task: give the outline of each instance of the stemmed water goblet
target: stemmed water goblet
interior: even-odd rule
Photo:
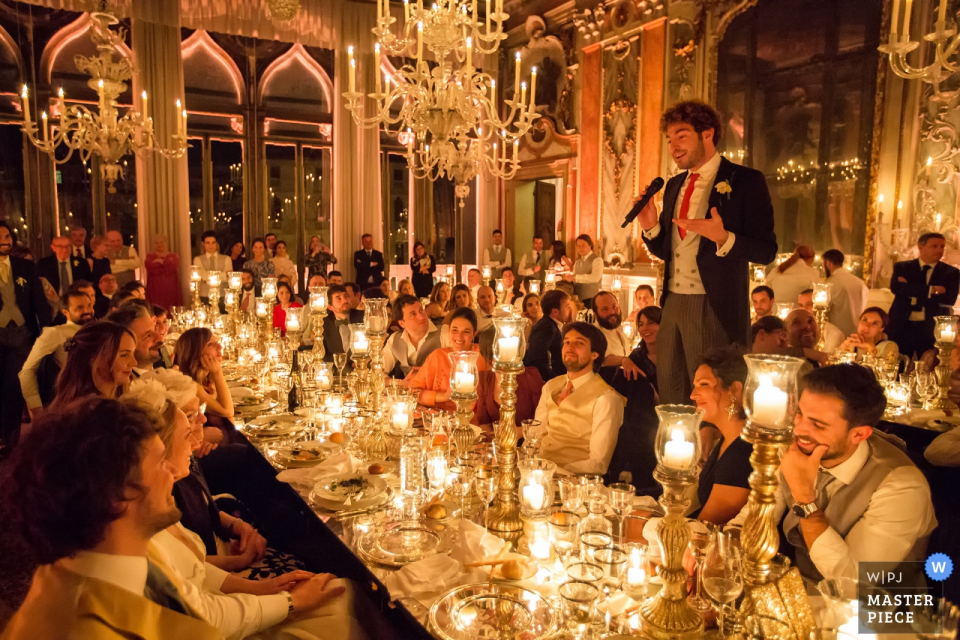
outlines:
[[[925,367],[921,367],[918,363],[916,374],[916,389],[923,402],[923,408],[929,410],[931,405],[932,400],[936,397],[939,387],[937,377],[935,372]]]
[[[688,598],[689,604],[700,612],[710,610],[712,605],[703,595],[703,566],[708,548],[711,542],[712,534],[710,528],[702,522],[694,520],[688,524],[689,533],[688,548],[696,561],[695,574],[695,586],[692,594]]]
[[[609,502],[617,517],[617,532],[618,538],[622,544],[623,538],[623,520],[624,512],[629,509],[636,491],[635,487],[629,483],[614,483],[608,486]]]
[[[740,555],[732,537],[722,532],[716,532],[713,536],[703,564],[703,584],[706,591],[719,605],[719,629],[721,637],[726,637],[724,622],[725,607],[736,600],[742,594],[743,586]]]
[[[540,440],[543,434],[542,423],[538,420],[528,419],[522,421],[522,429],[524,440],[523,448],[527,450],[531,455],[531,457],[536,457],[539,450]]]
[[[447,481],[449,486],[460,499],[461,507],[461,518],[466,518],[465,501],[475,478],[474,470],[471,466],[461,464],[450,468],[447,475]]]
[[[578,478],[559,477],[555,479],[559,486],[561,501],[565,509],[575,514],[582,508],[584,500],[584,487],[580,483]]]
[[[338,377],[342,384],[343,378],[343,371],[347,363],[347,355],[346,351],[341,353],[334,353],[333,356],[334,365],[339,371]]]
[[[500,475],[498,466],[486,465],[482,465],[477,471],[474,485],[481,502],[480,522],[485,524],[485,515],[489,505],[496,494],[497,485]]]
[[[548,521],[549,523],[551,543],[555,552],[560,559],[562,565],[566,566],[570,556],[576,548],[579,540],[579,526],[581,519],[575,512],[561,510],[553,513]]]

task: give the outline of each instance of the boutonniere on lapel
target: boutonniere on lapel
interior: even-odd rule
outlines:
[[[18,277],[15,282],[18,285],[22,288],[26,286],[26,282],[25,278],[21,277]]]
[[[75,258],[73,261],[73,265],[74,267],[78,267],[79,265],[79,260]]]
[[[715,189],[719,194],[723,195],[727,195],[729,200],[729,194],[732,193],[732,188],[728,181],[724,180],[725,181],[720,182],[715,185]]]

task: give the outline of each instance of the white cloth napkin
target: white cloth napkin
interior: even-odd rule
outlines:
[[[383,581],[393,599],[404,597],[415,597],[420,594],[428,592],[440,592],[457,585],[462,571],[460,563],[445,554],[437,554],[419,561],[412,563],[385,577]]]
[[[229,390],[232,399],[235,401],[241,400],[247,397],[251,397],[255,396],[253,390],[248,387],[240,386],[238,387],[230,387]]]
[[[655,497],[643,495],[645,496],[634,496],[632,503],[632,507],[635,509],[651,509],[660,510],[660,505]]]
[[[299,489],[309,490],[320,480],[329,476],[347,473],[356,473],[365,467],[364,463],[345,451],[340,451],[313,467],[284,470],[278,474],[277,479],[295,486]]]
[[[485,528],[461,518],[459,526],[459,538],[451,550],[450,557],[464,564],[475,562],[494,556],[500,552],[505,543],[502,539],[487,532]]]

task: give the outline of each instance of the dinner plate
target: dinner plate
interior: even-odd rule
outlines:
[[[249,388],[247,384],[243,380],[239,379],[232,380],[227,380],[227,384],[228,388]]]
[[[315,441],[305,441],[294,445],[281,447],[276,450],[275,456],[286,468],[301,468],[313,466],[325,460],[330,456],[342,451],[342,446],[334,443]]]
[[[367,467],[366,472],[372,475],[383,477],[392,474],[397,474],[399,471],[399,465],[396,461],[377,460],[369,463]],[[369,470],[375,464],[383,467],[383,471],[379,473],[374,473]],[[349,439],[349,437],[345,437],[345,441]]]
[[[551,637],[557,632],[558,616],[549,603],[541,594],[509,583],[485,583],[455,587],[441,595],[430,609],[429,628],[435,635],[443,640],[476,640],[502,637],[502,628],[505,623],[515,630],[513,637],[519,640],[538,640]]]
[[[343,502],[332,501],[326,500],[316,495],[314,491],[311,491],[308,497],[311,504],[327,511],[334,512],[360,512],[366,510],[380,507],[390,501],[394,495],[393,490],[388,487],[385,491],[372,498],[362,497],[361,501],[353,501],[348,505]]]
[[[258,438],[265,438],[285,436],[302,429],[306,425],[302,420],[289,414],[284,415],[262,416],[249,421],[243,426],[244,431]]]
[[[322,500],[340,505],[355,506],[365,501],[373,500],[381,495],[387,489],[387,484],[381,477],[360,473],[345,473],[329,477],[319,481],[313,489],[313,495]],[[349,499],[350,504],[346,504]]]
[[[253,404],[235,404],[235,411],[245,416],[266,412],[276,407],[278,403],[275,401],[263,401]]]
[[[449,553],[456,538],[455,531],[442,526],[437,528],[431,527],[421,520],[417,523],[409,521],[391,523],[384,528],[370,530],[358,540],[357,549],[361,558],[368,562],[388,567],[398,568],[430,556]]]
[[[422,512],[422,520],[426,523],[446,523],[455,517],[459,517],[460,507],[459,503],[448,500],[441,500],[436,503],[446,509],[446,513],[443,517],[435,518],[431,517]]]

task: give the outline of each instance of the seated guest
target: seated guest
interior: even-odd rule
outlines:
[[[482,332],[493,325],[493,319],[497,302],[497,298],[493,288],[489,286],[481,286],[478,291],[476,302],[476,309],[478,321],[478,331]]]
[[[221,634],[184,601],[182,586],[150,541],[155,535],[180,519],[172,498],[173,472],[164,461],[164,446],[158,435],[158,424],[140,408],[109,399],[90,397],[46,412],[16,450],[3,489],[7,516],[40,563],[24,602],[7,627],[3,636],[12,640],[43,638],[222,638]]]
[[[137,341],[137,346],[135,354],[137,359],[137,367],[134,371],[134,375],[138,376],[154,368],[155,363],[160,359],[160,349],[162,343],[156,332],[156,323],[152,304],[144,300],[136,299],[131,299],[109,314],[106,319],[130,330]]]
[[[785,354],[784,350],[789,346],[787,334],[784,323],[778,316],[771,315],[758,318],[751,326],[750,332],[751,348],[751,353],[758,354],[764,354],[781,355]]]
[[[750,490],[748,480],[752,470],[749,460],[753,446],[740,438],[746,419],[742,402],[743,386],[747,376],[747,367],[742,353],[735,348],[713,349],[705,355],[695,373],[691,398],[703,413],[703,420],[718,429],[721,439],[712,449],[700,473],[697,494],[701,508],[690,516],[721,526],[737,515],[746,504]]]
[[[430,301],[425,310],[429,318],[434,321],[442,320],[446,314],[446,310],[451,297],[451,289],[448,283],[439,280],[434,286],[430,295]]]
[[[146,298],[144,285],[138,281],[131,281],[121,287],[120,291],[128,291],[133,294],[133,296],[140,299],[144,299]]]
[[[79,291],[68,291],[66,295],[66,324],[44,328],[34,344],[19,374],[20,386],[28,410],[32,417],[36,410],[52,402],[57,375],[66,363],[67,355],[64,344],[78,332],[82,326],[94,321],[93,305],[90,296]],[[47,358],[52,355],[52,362]]]
[[[154,311],[155,317],[157,338],[160,342],[160,359],[154,364],[155,368],[171,368],[173,365],[172,357],[165,343],[171,320],[170,313],[162,307],[154,304]]]
[[[472,424],[479,426],[487,433],[492,434],[500,419],[501,374],[490,370],[480,372],[477,389],[478,397]],[[536,368],[526,368],[517,377],[515,420],[518,438],[523,436],[521,426],[524,420],[533,419],[541,398],[541,394],[544,383]]]
[[[524,366],[537,368],[542,379],[548,381],[566,373],[562,359],[562,345],[561,328],[572,319],[572,306],[569,295],[559,290],[546,291],[541,300],[542,317],[531,330],[524,359]]]
[[[598,328],[583,322],[573,322],[564,327],[562,335],[562,355],[565,374],[554,378],[545,384],[535,416],[546,428],[540,456],[553,462],[572,473],[605,474],[617,443],[618,433],[623,420],[624,399],[596,374],[605,356],[606,340]]]
[[[626,379],[633,379],[644,374],[636,364],[629,357],[632,351],[632,340],[625,335],[622,328],[622,316],[617,297],[610,292],[600,291],[593,298],[591,303],[596,319],[596,324],[603,334],[607,342],[607,353],[602,366],[622,367]]]
[[[258,292],[255,286],[253,273],[249,270],[245,269],[241,271],[241,283],[242,281],[241,296],[238,309],[243,313],[252,314],[256,312],[256,299]]]
[[[477,328],[476,314],[472,309],[462,308],[454,311],[451,315],[449,329],[451,347],[439,347],[429,355],[420,369],[408,379],[410,388],[420,389],[418,400],[421,405],[432,407],[451,408],[456,407],[450,399],[452,394],[449,380],[451,364],[448,354],[453,351],[479,351],[479,346],[473,343]],[[483,371],[488,368],[484,359],[481,355],[478,359],[478,370]]]
[[[761,285],[754,288],[751,293],[752,306],[755,318],[765,317],[774,314],[774,310],[775,302],[773,289],[765,285]]]
[[[824,333],[825,335],[823,352],[832,354],[847,337],[839,328],[827,320],[824,323]],[[813,289],[808,288],[802,291],[798,297],[798,307],[814,313],[813,300]]]
[[[349,324],[363,323],[363,311],[350,308],[350,297],[343,285],[336,284],[328,286],[327,297],[329,313],[323,318],[323,331],[324,361],[333,362],[333,354],[338,353],[346,353],[349,349]],[[312,346],[315,337],[309,316],[300,343]]]
[[[387,278],[380,283],[379,288],[380,290],[388,300],[391,306],[400,293],[391,289],[390,282]],[[403,281],[402,280],[399,286],[402,285]]]
[[[628,317],[631,320],[636,322],[639,312],[643,309],[649,306],[656,306],[656,299],[653,287],[645,284],[641,284],[635,289],[633,299],[633,307]]]
[[[858,330],[841,344],[838,350],[845,352],[860,352],[878,357],[893,362],[899,360],[899,350],[897,344],[888,338],[885,332],[889,322],[889,316],[884,310],[878,307],[869,307],[862,312],[859,318]]]
[[[630,358],[652,385],[657,392],[657,337],[659,330],[661,318],[661,308],[653,305],[642,308],[637,315],[636,329],[642,341],[630,355]]]
[[[543,317],[543,313],[541,305],[541,299],[540,295],[533,293],[529,293],[523,297],[522,301],[521,316],[527,319],[531,328]]]
[[[285,336],[286,330],[286,318],[288,311],[303,308],[302,303],[295,301],[293,291],[291,285],[285,281],[280,281],[277,285],[277,303],[274,307],[273,312],[273,328],[281,330],[281,336]],[[295,314],[300,312],[293,311]]]
[[[403,279],[398,284],[396,292],[392,292],[398,295],[393,295],[391,302],[395,301],[397,296],[400,295],[415,295],[415,289],[411,281],[407,279]],[[428,291],[428,295],[422,297],[429,297],[430,293]],[[432,286],[431,291],[432,293]]]
[[[201,403],[206,405],[206,415],[211,424],[225,430],[225,436],[233,432],[232,420],[234,413],[234,405],[222,369],[222,348],[210,329],[203,327],[187,329],[178,339],[175,350],[174,363],[178,370],[193,379],[196,384],[196,391]],[[211,420],[216,416],[219,420]]]
[[[819,338],[819,331],[815,317],[812,313],[803,309],[796,309],[789,314],[784,322],[787,333],[788,345],[792,350],[790,354],[806,358],[812,366],[817,367],[826,363],[829,354],[816,349]]]
[[[118,289],[116,276],[111,273],[108,273],[101,276],[98,286],[99,290],[96,295],[94,306],[94,314],[97,319],[103,318],[109,310],[109,306],[113,297],[117,292]]]
[[[803,576],[816,582],[824,578],[857,577],[859,562],[881,562],[922,561],[926,556],[926,540],[936,526],[929,485],[923,475],[905,453],[874,429],[884,413],[886,401],[882,388],[871,371],[855,364],[839,364],[816,369],[805,376],[793,433],[794,441],[781,459],[779,484],[775,492],[774,522],[785,516],[780,527],[795,551],[795,564]],[[746,515],[746,507],[734,521],[741,524]]]
[[[391,377],[402,379],[417,371],[432,352],[440,347],[440,331],[428,318],[419,299],[411,295],[402,294],[397,297],[392,310],[392,321],[400,327],[401,331],[392,334],[386,341],[382,350],[383,370]]]
[[[320,274],[315,274],[310,276],[307,287],[307,293],[309,293],[309,289],[320,286],[327,286],[327,284],[325,276]]]
[[[121,306],[128,301],[137,298],[131,291],[120,291],[118,290],[116,294],[111,297],[107,310],[108,314]],[[105,319],[105,316],[100,319]]]
[[[521,283],[516,281],[516,277],[512,268],[508,266],[503,268],[501,272],[501,277],[505,293],[504,298],[504,303],[513,305],[517,299],[522,298]]]
[[[449,318],[449,312],[461,308],[468,308],[475,309],[476,307],[474,296],[469,287],[461,283],[456,285],[452,288],[451,293],[446,305],[445,310],[448,314],[445,320]]]
[[[327,273],[327,281],[328,285],[343,285],[343,278],[342,273],[337,270],[332,270]]]
[[[359,285],[354,282],[345,282],[343,286],[346,288],[349,298],[350,304],[350,308],[354,310],[362,310],[362,291]]]
[[[482,283],[482,274],[480,270],[476,268],[472,268],[468,270],[467,277],[467,285],[470,290],[472,296],[475,298],[478,291]]]
[[[88,395],[97,395],[107,398],[117,398],[130,381],[133,369],[137,366],[135,338],[132,332],[112,322],[101,321],[87,324],[65,343],[66,361],[57,379],[55,398],[51,406],[61,406]]]

